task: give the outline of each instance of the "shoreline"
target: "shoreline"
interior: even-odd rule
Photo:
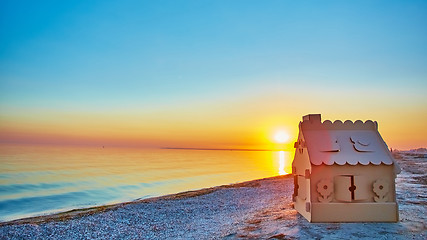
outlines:
[[[80,208],[67,211],[31,217],[27,217],[4,222],[0,222],[0,227],[8,225],[33,224],[38,224],[51,222],[56,221],[62,221],[79,217],[113,210],[122,207],[129,205],[154,202],[161,200],[174,200],[188,198],[205,195],[222,189],[232,188],[251,187],[255,187],[259,186],[261,181],[272,179],[276,179],[289,178],[293,176],[290,173],[285,175],[281,175],[270,177],[235,183],[222,185],[195,190],[191,190],[182,192],[169,194],[160,196],[141,199],[137,199],[132,201],[109,204],[85,208]]]
[[[420,158],[404,154],[398,153],[394,155],[402,170],[396,179],[396,191],[399,208],[399,223],[310,223],[294,209],[291,197],[293,192],[293,179],[291,175],[279,176],[173,194],[116,204],[76,210],[50,215],[22,219],[0,223],[0,236],[4,239],[157,239],[324,239],[371,239],[380,236],[386,239],[427,239],[427,188],[425,179],[427,175],[427,158]]]

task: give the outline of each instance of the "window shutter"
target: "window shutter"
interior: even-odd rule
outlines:
[[[352,201],[352,195],[350,190],[349,190],[351,186],[351,176],[341,175],[343,176],[336,176],[334,179],[334,195],[335,199],[339,201],[350,202]]]
[[[356,187],[355,191],[354,192],[354,200],[365,200],[369,198],[369,192],[371,188],[367,180],[364,176],[353,176],[354,180],[354,184]]]
[[[307,196],[307,182],[308,180],[303,176],[298,176],[298,197],[303,200],[306,200]]]

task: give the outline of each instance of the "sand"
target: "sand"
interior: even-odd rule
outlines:
[[[427,239],[427,231],[426,222],[427,218],[426,203],[427,195],[426,180],[427,158],[396,152],[395,157],[403,170],[397,179],[397,199],[399,206],[400,222],[393,223],[309,223],[293,209],[291,198],[293,190],[293,181],[291,176],[282,176],[176,194],[114,205],[83,209],[52,215],[0,223],[0,239],[7,239],[373,239]]]

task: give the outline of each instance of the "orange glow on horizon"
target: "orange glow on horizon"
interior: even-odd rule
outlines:
[[[157,114],[143,114],[123,113],[115,115],[104,113],[62,113],[42,112],[29,117],[21,115],[0,116],[0,142],[36,144],[77,145],[99,145],[123,147],[184,147],[229,148],[292,150],[291,144],[272,141],[271,133],[283,129],[283,127],[274,129],[270,126],[286,125],[290,127],[293,120],[274,117],[265,117],[261,116],[242,121],[242,116],[229,117],[221,119],[217,116],[211,119],[209,115],[202,118],[194,113],[181,114],[176,112]],[[296,135],[294,127],[292,133],[286,129],[286,133],[294,139]],[[279,141],[284,141],[287,136],[285,134]]]
[[[7,143],[72,145],[99,145],[123,147],[188,147],[265,149],[293,151],[293,144],[296,140],[298,133],[298,125],[303,115],[312,112],[322,112],[322,120],[355,120],[360,119],[364,121],[370,119],[378,122],[380,134],[390,148],[402,150],[420,147],[426,147],[427,128],[424,127],[422,119],[427,119],[427,114],[418,112],[414,113],[408,111],[399,118],[390,112],[370,114],[364,113],[355,113],[351,115],[338,115],[325,111],[317,110],[289,113],[277,113],[277,108],[286,108],[280,105],[283,101],[275,99],[262,98],[246,102],[229,104],[221,102],[197,106],[192,109],[187,108],[175,109],[170,108],[155,110],[129,110],[105,112],[66,112],[37,110],[19,111],[0,114],[0,142]],[[279,103],[279,106],[265,103],[273,100]],[[282,131],[288,135],[287,141],[285,135],[278,135]],[[417,116],[412,119],[406,116]],[[265,106],[275,106],[270,108]]]

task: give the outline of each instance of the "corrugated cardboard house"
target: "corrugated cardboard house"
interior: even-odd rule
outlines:
[[[354,122],[348,120],[343,123],[338,120],[332,123],[328,120],[322,123],[320,114],[312,114],[303,117],[303,121],[299,125],[299,133],[298,140],[295,144],[295,156],[292,164],[294,180],[294,190],[293,199],[295,209],[310,222],[398,222],[398,207],[396,202],[395,179],[400,170],[379,133],[377,122],[369,121],[363,122],[359,120]]]

